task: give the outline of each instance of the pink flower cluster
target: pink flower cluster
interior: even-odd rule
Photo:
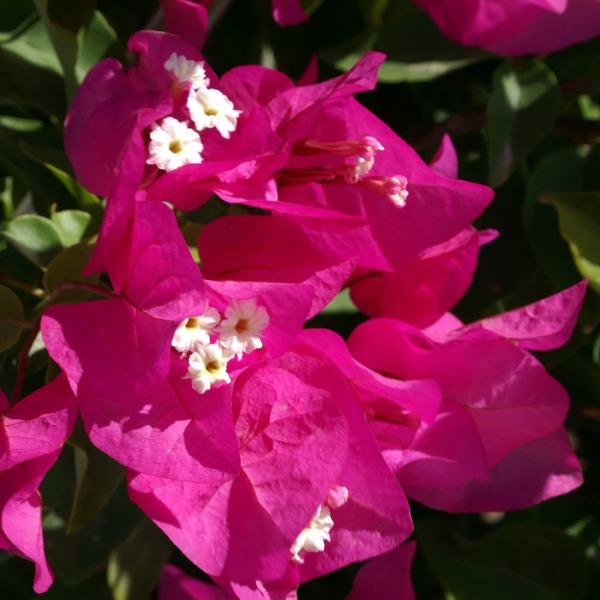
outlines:
[[[42,545],[38,484],[72,429],[78,410],[92,443],[128,468],[129,495],[186,555],[220,586],[209,590],[168,567],[163,585],[166,598],[294,598],[298,584],[353,562],[379,556],[361,570],[350,598],[412,598],[408,570],[415,544],[401,546],[413,529],[406,495],[443,511],[503,511],[527,507],[581,485],[581,472],[562,425],[570,402],[566,393],[527,350],[549,350],[569,338],[585,293],[585,283],[527,307],[465,326],[448,312],[469,287],[480,247],[496,234],[476,231],[470,224],[493,198],[488,187],[457,180],[457,157],[448,138],[429,166],[389,128],[352,97],[354,93],[374,87],[381,55],[369,53],[348,73],[329,81],[296,85],[282,73],[257,66],[238,67],[219,80],[194,47],[174,35],[140,31],[129,42],[137,63],[127,70],[110,58],[93,67],[74,101],[66,123],[65,146],[80,182],[107,200],[105,218],[87,272],[106,271],[113,287],[102,300],[49,307],[41,322],[43,341],[63,372],[59,378],[13,407],[2,406],[0,473],[0,546],[36,562],[36,591],[44,591],[52,582]],[[345,286],[368,319],[346,341],[331,331],[303,327]],[[198,238],[200,270],[177,224],[178,211],[196,210],[215,194],[228,203],[253,209],[208,222]],[[391,568],[407,572],[388,586],[383,574]]]

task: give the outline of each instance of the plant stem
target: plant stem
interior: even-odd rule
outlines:
[[[42,289],[29,284],[24,283],[13,277],[9,275],[4,272],[0,272],[0,281],[1,281],[27,292],[36,297],[41,298],[46,297],[46,292]]]
[[[12,398],[12,405],[16,404],[20,398],[23,386],[28,363],[29,352],[34,342],[36,337],[40,330],[40,318],[38,318],[35,323],[20,353],[18,367],[17,378]]]

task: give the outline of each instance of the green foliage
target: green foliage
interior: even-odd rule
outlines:
[[[490,185],[496,187],[506,182],[519,163],[533,150],[536,145],[551,129],[559,110],[560,92],[556,77],[548,67],[541,62],[527,64],[524,68],[517,68],[510,64],[501,65],[493,74],[493,91],[488,104],[489,166],[489,175]]]
[[[571,193],[555,193],[542,196],[541,201],[552,204],[558,211],[561,234],[568,243],[576,265],[582,275],[590,279],[590,286],[600,294],[600,192],[575,192]]]
[[[163,532],[148,518],[144,516],[137,528],[123,546],[111,555],[108,567],[107,575],[109,586],[112,591],[114,600],[145,600],[156,585],[160,576],[162,565],[167,562],[174,546]]]
[[[0,353],[12,346],[18,341],[22,331],[22,326],[14,322],[15,320],[19,321],[24,319],[24,312],[22,304],[18,296],[7,287],[0,285]]]
[[[522,524],[508,525],[484,538],[475,541],[464,539],[448,522],[440,520],[430,520],[416,523],[417,539],[431,567],[442,582],[448,594],[457,600],[555,600],[581,600],[586,590],[587,568],[584,545],[582,541],[569,536],[558,529],[538,524]]]
[[[45,269],[51,261],[63,248],[59,232],[55,224],[47,218],[36,215],[24,215],[14,219],[8,223],[2,234],[16,249],[40,268]]]
[[[389,83],[430,81],[449,72],[489,57],[486,53],[476,49],[468,49],[453,43],[444,36],[426,14],[410,2],[401,2],[390,14],[383,17],[383,3],[373,3],[373,12],[367,12],[367,21],[374,26],[348,41],[322,52],[321,56],[342,71],[348,71],[369,50],[378,51],[387,55],[387,59],[379,70],[378,81]]]
[[[68,535],[74,533],[86,525],[99,514],[109,501],[125,477],[125,467],[113,460],[94,446],[89,439],[80,420],[68,442],[75,448],[75,458],[77,482],[77,487],[73,504],[66,531]]]

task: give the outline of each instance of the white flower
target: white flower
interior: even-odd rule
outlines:
[[[203,146],[198,133],[173,117],[165,117],[160,125],[154,123],[151,128],[149,149],[150,157],[146,160],[147,164],[153,164],[168,172],[188,164],[197,164],[202,162],[201,154]]]
[[[217,310],[212,307],[208,306],[206,310],[202,316],[192,317],[184,320],[178,327],[174,335],[172,343],[173,347],[179,352],[184,354],[201,346],[210,344],[210,337],[214,332],[214,328],[220,321],[220,316]]]
[[[255,299],[239,301],[234,299],[225,311],[225,317],[216,331],[219,333],[219,339],[222,345],[230,350],[241,359],[243,353],[249,353],[262,347],[263,330],[269,325],[269,316],[265,308],[257,305]]]
[[[299,564],[304,564],[303,554],[310,552],[323,552],[325,548],[325,541],[330,541],[330,537],[329,533],[334,524],[328,506],[320,505],[311,520],[309,524],[298,536],[290,548],[292,555],[290,560],[294,563]]]
[[[170,72],[177,81],[182,82],[192,82],[192,89],[206,88],[210,82],[206,75],[203,62],[198,62],[186,59],[185,57],[172,53],[169,58],[164,64],[165,69]]]
[[[222,382],[230,383],[231,381],[226,369],[228,361],[233,357],[233,354],[224,349],[219,343],[206,346],[199,346],[196,351],[190,355],[189,360],[188,374],[184,378],[191,379],[193,388],[200,393],[204,393],[217,383]]]
[[[198,131],[209,128],[215,127],[221,134],[224,138],[230,138],[230,132],[235,131],[237,124],[237,120],[242,111],[235,110],[232,102],[221,91],[214,89],[201,88],[190,92],[187,102],[187,106],[191,117]]]

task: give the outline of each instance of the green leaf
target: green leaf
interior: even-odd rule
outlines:
[[[74,452],[74,448],[66,444],[59,459],[47,474],[40,488],[45,508],[50,498],[52,509],[46,515],[43,522],[44,530],[44,543],[48,560],[57,578],[66,586],[76,586],[105,567],[112,552],[122,544],[136,527],[141,516],[141,511],[129,500],[125,481],[120,485],[103,510],[84,526],[73,534],[67,536],[66,529],[71,512],[77,485]]]
[[[2,234],[17,250],[42,269],[47,267],[52,259],[62,251],[63,247],[58,229],[49,219],[36,215],[23,215],[8,222]]]
[[[81,42],[81,46],[76,68],[77,81],[81,82],[92,67],[109,54],[115,54],[120,58],[125,59],[119,51],[117,34],[105,18],[100,12],[95,11],[91,19],[85,28]]]
[[[45,70],[51,71],[60,76],[63,76],[63,70],[60,62],[56,54],[43,22],[39,19],[39,15],[36,14],[36,22],[21,35],[7,43],[3,44],[2,48],[18,56],[28,63],[32,64]]]
[[[126,470],[124,466],[118,463],[95,447],[91,442],[84,429],[83,424],[80,419],[68,442],[76,448],[75,454],[77,481],[77,489],[66,532],[69,535],[77,531],[90,522],[107,504],[124,478]]]
[[[13,46],[9,49],[7,44],[0,48],[0,93],[13,101],[17,103],[40,111],[48,116],[57,124],[63,121],[67,111],[64,95],[64,85],[60,76],[30,60]],[[50,56],[54,54],[50,48]]]
[[[538,163],[528,179],[524,209],[524,222],[526,231],[537,260],[558,290],[564,289],[578,282],[580,277],[574,265],[568,245],[560,235],[556,211],[552,207],[538,203],[539,197],[548,192],[564,192],[576,190],[580,184],[585,158],[585,151],[576,147],[568,147],[556,151],[546,156]]]
[[[64,250],[53,259],[48,266],[43,279],[44,287],[48,293],[52,292],[58,284],[68,281],[79,281],[93,284],[97,284],[99,279],[99,272],[88,276],[83,276],[81,272],[89,260],[94,247],[95,240],[85,240]],[[72,303],[83,302],[90,296],[90,292],[83,290],[70,290],[61,296],[61,302]]]
[[[440,520],[416,522],[417,539],[430,566],[442,582],[448,594],[459,600],[580,600],[585,592],[587,573],[587,562],[584,543],[553,527],[536,524],[518,524],[506,526],[484,538],[474,541],[463,538],[448,522]]]
[[[26,132],[22,131],[16,131],[0,126],[0,160],[8,172],[27,184],[32,193],[32,199],[35,210],[40,215],[49,216],[50,208],[53,204],[57,204],[60,209],[75,208],[76,204],[74,198],[48,169],[25,155],[22,149],[24,140],[29,148],[34,145],[54,146],[61,143],[59,133],[53,128],[43,124],[38,130]]]
[[[372,50],[385,53],[387,57],[378,74],[378,81],[390,83],[429,81],[454,70],[475,62],[483,60],[492,56],[480,50],[463,47],[448,40],[439,30],[427,14],[412,3],[404,3],[387,19],[378,27],[363,33],[342,44],[326,49],[320,53],[321,57],[343,71],[349,71],[366,52]]]
[[[6,176],[4,179],[4,188],[0,196],[0,205],[2,208],[2,219],[6,220],[10,219],[13,213],[14,208],[15,204],[13,197],[13,182],[14,180],[12,176]]]
[[[67,98],[72,99],[80,83],[91,67],[101,60],[112,49],[117,50],[117,35],[102,14],[95,10],[96,0],[34,0],[36,6],[40,15],[64,73]]]
[[[74,178],[74,175],[71,164],[65,152],[60,148],[44,146],[30,143],[25,140],[19,140],[19,149],[28,157],[49,168],[52,166]]]
[[[78,243],[89,236],[97,234],[99,229],[98,224],[94,221],[89,213],[77,210],[65,210],[67,211],[51,212],[51,219],[57,228],[64,248]]]
[[[8,41],[16,37],[22,33],[37,20],[37,15],[32,0],[3,0],[0,4],[0,44]]]
[[[108,567],[107,578],[115,600],[146,600],[156,585],[160,576],[162,565],[168,562],[173,546],[167,536],[145,515],[140,524],[127,541],[120,549],[111,555]]]
[[[24,310],[21,302],[18,296],[11,290],[4,286],[0,285],[0,353],[9,348],[17,342],[22,332],[22,327],[7,320],[24,320]]]
[[[78,84],[75,70],[78,57],[79,46],[77,38],[77,32],[73,32],[69,27],[72,23],[65,24],[64,22],[54,20],[56,16],[50,14],[51,7],[55,4],[52,0],[34,0],[37,9],[45,26],[55,52],[60,62],[65,79],[66,93],[68,100],[72,100],[77,90]]]
[[[101,202],[98,197],[86,190],[76,179],[70,162],[66,154],[63,150],[57,148],[31,144],[22,139],[18,145],[25,155],[43,165],[59,180],[74,199],[80,209],[90,214],[95,218],[97,222],[101,222],[104,210]]]
[[[518,164],[531,152],[538,142],[551,130],[560,106],[560,92],[557,80],[553,72],[544,63],[532,63],[519,69],[508,63],[496,69],[493,79],[493,91],[488,103],[488,114],[489,174],[490,185],[497,187],[506,182]]]
[[[103,217],[104,209],[101,202],[98,197],[88,191],[72,176],[51,164],[46,164],[47,167],[65,187],[76,201],[79,208],[90,214],[97,222],[101,222]]]
[[[47,7],[48,18],[55,24],[76,35],[80,30],[90,19],[96,6],[97,0],[45,0]]]
[[[321,315],[326,314],[351,313],[357,313],[358,309],[351,299],[350,296],[350,288],[346,288],[337,294],[330,303],[323,308],[320,312]]]
[[[558,212],[561,234],[567,240],[577,268],[582,275],[590,278],[590,286],[600,295],[600,192],[573,192],[571,193],[553,193],[542,196],[540,202],[552,204]]]

